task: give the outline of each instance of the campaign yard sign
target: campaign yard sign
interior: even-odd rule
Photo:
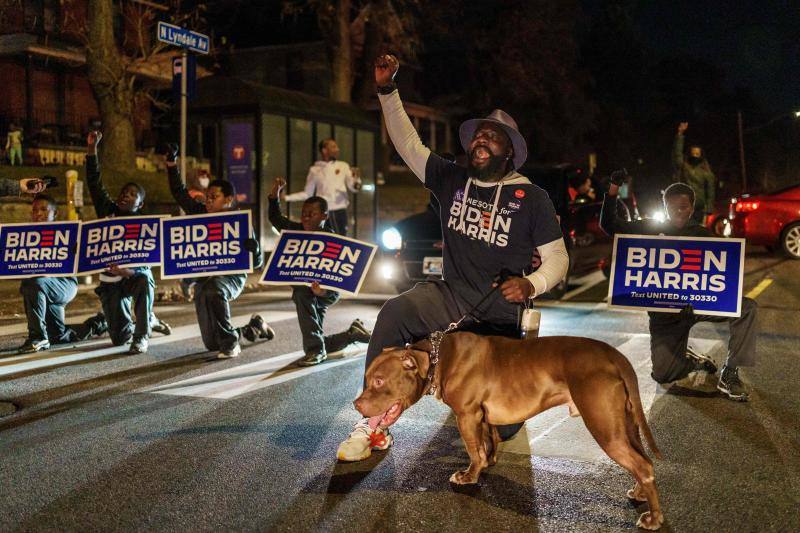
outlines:
[[[119,217],[102,219],[82,223],[81,227],[78,266],[78,273],[87,274],[105,271],[111,263],[123,267],[134,267],[158,265],[160,261],[160,216],[143,216]]]
[[[617,234],[614,241],[613,261],[608,296],[609,306],[663,312],[679,312],[690,304],[696,314],[737,317],[741,314],[740,306],[742,293],[745,249],[745,239],[656,236],[627,235]]]
[[[188,277],[241,274],[251,273],[253,269],[252,253],[245,248],[245,241],[252,237],[251,211],[241,211],[173,217],[161,220],[161,229],[163,238],[161,262],[162,270],[161,279],[172,279]]]
[[[377,247],[372,244],[326,232],[283,231],[259,283],[279,285],[304,285],[318,280],[321,287],[353,294],[358,293]]]
[[[0,278],[12,279],[39,276],[65,277],[75,275],[76,253],[78,246],[80,221],[65,221],[63,222],[26,223],[5,224],[0,225]]]

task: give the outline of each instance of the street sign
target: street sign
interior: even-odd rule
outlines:
[[[196,52],[207,54],[209,51],[209,36],[163,22],[159,22],[157,34],[159,41],[181,47]]]

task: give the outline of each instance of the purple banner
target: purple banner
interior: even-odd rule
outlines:
[[[253,203],[253,165],[254,131],[252,121],[240,122],[225,121],[224,126],[225,152],[225,162],[227,174],[227,178],[235,187],[237,195],[237,203]]]

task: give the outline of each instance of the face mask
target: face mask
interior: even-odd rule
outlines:
[[[198,182],[199,182],[200,187],[204,189],[207,188],[210,182],[209,178],[199,178]]]
[[[702,157],[697,157],[691,156],[688,158],[688,162],[692,165],[695,166],[699,165],[702,161]]]

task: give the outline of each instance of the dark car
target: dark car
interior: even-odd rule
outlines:
[[[523,167],[519,172],[549,193],[559,217],[570,257],[570,267],[566,279],[548,292],[555,298],[561,298],[568,288],[569,277],[586,274],[601,268],[606,274],[610,261],[612,241],[599,227],[599,215],[602,202],[570,202],[568,190],[569,177],[576,172],[582,172],[581,168],[571,165]],[[381,267],[384,278],[391,281],[400,293],[409,289],[416,283],[427,279],[440,278],[442,273],[442,236],[436,199],[431,195],[431,201],[426,210],[401,220],[383,232],[381,242],[384,252],[384,258]]]
[[[747,194],[730,199],[729,218],[733,237],[745,237],[750,244],[762,245],[771,250],[781,250],[791,259],[800,259],[800,183],[771,193],[753,195]]]

